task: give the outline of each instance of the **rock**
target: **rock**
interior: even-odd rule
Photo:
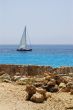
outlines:
[[[42,86],[42,82],[35,82],[33,85],[36,87],[41,87]]]
[[[45,81],[45,77],[43,78],[35,78],[35,82],[44,82]]]
[[[36,87],[32,85],[27,85],[26,87],[26,91],[27,93],[32,95],[36,93]]]
[[[62,82],[64,82],[64,80],[61,76],[57,75],[55,75],[54,78],[56,82],[57,86],[58,85]]]
[[[68,82],[66,86],[67,88],[72,89],[73,89],[73,82]]]
[[[33,84],[34,82],[34,78],[24,77],[20,77],[22,78],[18,78],[20,79],[15,82],[20,85]]]
[[[50,79],[52,80],[48,82],[47,85],[50,86],[55,86],[55,84],[56,84],[54,79]]]
[[[69,73],[68,75],[72,77],[73,77],[73,73]]]
[[[66,86],[66,84],[64,83],[60,83],[59,86],[59,88],[65,88]]]
[[[49,88],[49,92],[58,92],[58,86],[56,84],[54,87],[51,87]]]
[[[16,76],[20,76],[21,74],[18,72],[15,73]]]
[[[20,79],[22,77],[18,76],[15,75],[13,78],[13,81],[16,81]]]
[[[9,74],[6,73],[2,75],[1,74],[0,79],[1,81],[8,80],[12,81],[11,80],[11,78]]]
[[[70,92],[71,95],[73,95],[73,89],[71,89]]]
[[[42,94],[35,92],[37,93],[33,95],[30,100],[33,102],[38,103],[43,103],[44,101],[44,96]]]
[[[37,92],[43,95],[45,100],[46,98],[46,90],[40,87],[38,88],[36,88],[36,92]]]
[[[58,91],[65,92],[70,92],[70,89],[66,87],[64,88],[62,88]]]
[[[37,90],[36,91],[41,94],[45,94],[46,92],[46,90],[40,87],[35,89]]]
[[[46,99],[49,98],[51,98],[52,97],[50,92],[46,92],[45,95],[46,95]]]
[[[51,77],[50,75],[49,75],[45,77],[45,81],[46,80],[50,81]]]
[[[3,79],[3,82],[10,83],[11,83],[11,81],[7,79]]]

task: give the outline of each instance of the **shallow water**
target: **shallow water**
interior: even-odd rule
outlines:
[[[32,51],[28,52],[22,52],[16,51],[17,47],[17,45],[0,45],[0,64],[30,64],[35,65],[33,64],[38,65],[49,65],[54,67],[65,66],[73,66],[73,45],[32,45]]]

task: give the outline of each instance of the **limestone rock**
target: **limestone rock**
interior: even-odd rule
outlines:
[[[44,96],[42,94],[35,92],[37,93],[33,95],[30,100],[33,102],[38,103],[43,103],[44,101]]]
[[[67,88],[73,89],[73,82],[68,82],[66,86],[67,86]]]
[[[71,95],[73,95],[73,89],[71,89],[70,92]]]
[[[73,73],[69,73],[68,75],[72,77],[73,77]]]
[[[16,81],[20,79],[22,77],[18,76],[15,75],[13,78],[13,81]]]
[[[50,75],[49,75],[45,77],[45,81],[46,80],[50,81],[51,77]]]
[[[36,87],[41,87],[42,86],[42,82],[35,82],[33,85]]]
[[[10,80],[11,82],[11,78],[9,74],[6,73],[0,76],[0,80],[3,81],[6,79],[6,80]]]
[[[49,98],[51,98],[52,97],[50,92],[46,92],[45,95],[46,95],[46,99]]]
[[[36,93],[36,87],[32,85],[27,85],[26,87],[26,91],[27,93],[32,95]]]
[[[35,89],[37,90],[36,91],[41,94],[45,94],[46,92],[46,90],[40,87]]]
[[[66,84],[64,83],[60,83],[59,86],[59,88],[65,88],[66,86]]]

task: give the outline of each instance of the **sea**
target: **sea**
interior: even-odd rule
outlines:
[[[0,64],[17,64],[32,65],[45,65],[54,67],[67,66],[73,66],[73,45],[33,45],[31,46],[32,50],[33,51],[23,51],[25,52],[20,51],[16,51],[16,49],[19,47],[16,45],[0,45]]]

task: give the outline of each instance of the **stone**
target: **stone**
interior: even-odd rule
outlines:
[[[45,100],[43,95],[39,93],[36,92],[31,98],[30,100],[33,102],[38,103],[43,103],[44,101]]]
[[[36,92],[37,92],[43,95],[45,100],[46,98],[46,90],[40,87],[38,88],[36,88]]]
[[[22,77],[18,76],[15,76],[17,75],[13,76],[13,81],[16,81],[20,79]]]
[[[46,92],[46,90],[40,87],[35,89],[37,90],[36,91],[41,94],[45,94]]]
[[[42,86],[42,82],[35,82],[33,85],[36,87],[41,87]]]
[[[68,88],[73,89],[73,82],[68,82],[66,86]]]
[[[0,80],[4,81],[4,79],[10,80],[11,82],[11,78],[9,74],[6,73],[0,76]]]
[[[45,95],[46,95],[46,99],[51,98],[52,97],[50,92],[46,92]]]
[[[73,77],[73,73],[69,73],[68,75],[72,77]]]
[[[55,87],[50,87],[48,91],[51,92],[58,92],[58,90],[59,90],[57,85],[53,86]]]
[[[60,83],[59,86],[59,88],[65,88],[66,86],[66,84],[64,83]]]
[[[27,85],[25,90],[26,90],[27,93],[32,95],[36,93],[36,87],[32,85]]]
[[[3,79],[3,82],[10,83],[11,83],[11,80],[5,79]]]
[[[45,81],[46,80],[50,81],[51,77],[50,75],[49,75],[45,77]]]
[[[51,79],[52,80],[48,82],[47,85],[50,86],[54,86],[55,85],[55,81]]]
[[[71,95],[73,95],[73,89],[71,89],[70,92]]]

